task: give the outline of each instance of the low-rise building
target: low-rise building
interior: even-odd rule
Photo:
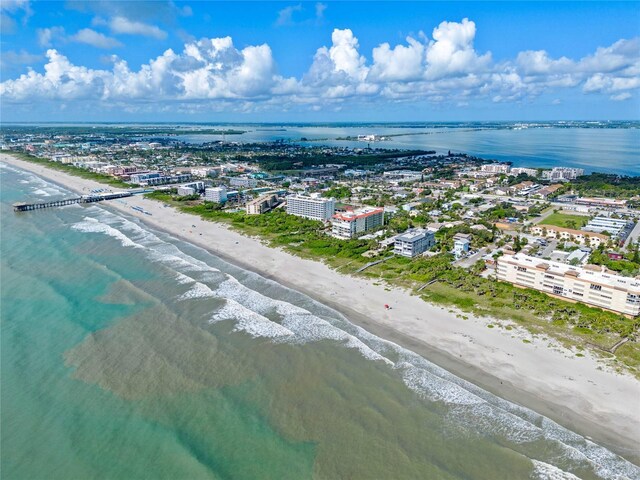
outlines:
[[[612,238],[620,238],[633,222],[623,219],[619,219],[601,216],[598,216],[589,221],[583,228],[584,230],[594,232],[601,233],[606,232],[611,235]]]
[[[560,240],[571,241],[592,247],[597,247],[608,242],[609,238],[605,235],[597,233],[571,229],[550,225],[539,224],[532,227],[531,230],[532,235],[549,238],[555,238]]]
[[[379,208],[365,207],[354,211],[334,214],[332,218],[332,236],[345,239],[353,238],[361,234],[375,229],[383,225],[384,221],[384,208]]]
[[[395,254],[411,258],[423,253],[435,245],[435,237],[433,233],[424,229],[413,228],[408,230],[404,233],[395,237],[394,248],[394,252]]]
[[[459,234],[454,235],[454,247],[453,252],[456,257],[460,257],[468,253],[470,245],[471,239],[471,235],[458,233]]]
[[[599,198],[583,197],[579,197],[574,200],[576,204],[580,205],[584,205],[597,207],[612,208],[622,208],[626,205],[627,201],[625,200],[619,200],[607,198]]]
[[[620,313],[633,317],[640,315],[640,282],[637,278],[625,277],[603,271],[601,267],[594,266],[580,267],[572,266],[557,262],[548,261],[518,253],[513,255],[504,255],[498,258],[496,269],[497,279],[510,283],[538,290],[547,293]]]
[[[289,214],[320,221],[329,221],[335,212],[335,198],[325,198],[300,195],[291,195],[286,198],[286,211]]]
[[[546,199],[552,194],[562,187],[562,185],[560,184],[554,184],[542,188],[533,194],[533,196],[539,198]]]

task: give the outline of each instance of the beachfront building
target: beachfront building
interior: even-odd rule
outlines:
[[[463,256],[468,253],[471,239],[471,235],[458,233],[454,237],[454,247],[453,252],[457,259]]]
[[[178,196],[186,196],[201,192],[205,190],[205,185],[203,181],[198,181],[194,182],[178,185],[177,192]]]
[[[610,238],[603,234],[571,229],[550,225],[539,224],[532,227],[531,230],[531,234],[541,237],[554,238],[559,240],[570,241],[589,246],[593,248],[597,247],[601,244],[606,244]]]
[[[598,216],[589,221],[583,228],[584,230],[593,232],[602,233],[606,232],[611,235],[612,238],[620,238],[625,232],[625,231],[631,227],[633,222],[623,219],[619,219],[601,216]]]
[[[425,229],[412,228],[401,235],[396,236],[394,244],[394,254],[411,258],[423,253],[435,245],[435,237],[433,233]]]
[[[595,266],[577,267],[557,262],[542,260],[538,258],[519,253],[511,255],[503,255],[497,259],[496,273],[499,280],[534,289],[550,294],[624,314],[633,317],[640,315],[640,280],[603,271],[601,267]]]
[[[344,239],[349,239],[382,226],[384,221],[384,208],[379,208],[366,207],[353,211],[334,214],[331,220],[332,224],[332,236]]]
[[[289,214],[320,221],[329,221],[335,212],[335,199],[331,198],[325,198],[300,195],[291,195],[286,198],[286,211]]]
[[[177,189],[177,195],[180,196],[187,196],[194,195],[196,192],[195,188],[187,186],[180,185]]]
[[[216,203],[223,203],[227,201],[228,197],[226,188],[223,186],[218,187],[211,187],[205,189],[205,198],[204,196],[205,201]]]
[[[160,172],[141,172],[130,175],[130,182],[145,186],[155,186],[176,183],[187,182],[191,180],[191,174],[162,175]]]
[[[267,212],[271,209],[278,204],[278,198],[277,194],[273,193],[266,193],[246,203],[246,213],[250,215],[259,215]]]

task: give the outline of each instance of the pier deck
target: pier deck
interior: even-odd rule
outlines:
[[[59,207],[74,204],[91,203],[132,196],[132,192],[114,192],[112,193],[94,195],[85,195],[78,197],[49,201],[50,202],[27,203],[16,203],[13,205],[14,211],[19,212],[29,211],[55,207]]]

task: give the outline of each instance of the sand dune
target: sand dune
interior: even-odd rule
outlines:
[[[178,212],[157,202],[138,197],[126,198],[127,205],[117,202],[104,203],[105,207],[126,212],[148,224],[203,247],[228,260],[304,293],[339,310],[355,323],[374,333],[419,353],[450,371],[502,397],[530,408],[583,435],[588,436],[635,462],[640,458],[636,450],[640,437],[640,381],[629,375],[620,375],[605,368],[591,356],[577,357],[571,351],[558,347],[550,348],[547,341],[531,338],[528,332],[487,327],[491,319],[470,317],[466,320],[446,309],[429,304],[401,289],[386,289],[369,281],[340,274],[319,262],[298,258],[284,251],[266,246],[257,239],[245,237],[221,225]],[[0,154],[1,161],[34,173],[77,192],[81,193],[104,185],[16,159],[6,154]],[[144,215],[130,208],[137,205],[151,212],[153,216]],[[383,309],[384,304],[392,305],[392,310]],[[523,338],[531,339],[531,343],[524,343]],[[23,214],[47,214],[41,212]]]

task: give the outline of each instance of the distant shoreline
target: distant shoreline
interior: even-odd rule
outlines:
[[[321,263],[295,257],[281,250],[268,247],[256,239],[245,237],[220,225],[163,207],[161,203],[139,197],[132,197],[126,206],[113,202],[107,206],[137,217],[152,227],[204,248],[232,263],[301,292],[345,314],[350,320],[375,334],[413,350],[458,376],[510,401],[524,405],[574,431],[587,436],[638,464],[640,457],[632,448],[640,439],[640,382],[631,376],[602,371],[594,358],[570,358],[567,354],[550,348],[541,340],[525,345],[520,337],[499,329],[487,329],[488,319],[471,318],[467,321],[444,309],[430,305],[400,289],[387,290],[368,281],[339,274]],[[43,177],[74,191],[104,187],[104,185],[16,159],[3,153],[0,160]],[[154,216],[139,215],[130,210],[133,205],[142,206]],[[389,313],[380,306],[387,302],[394,307]]]

